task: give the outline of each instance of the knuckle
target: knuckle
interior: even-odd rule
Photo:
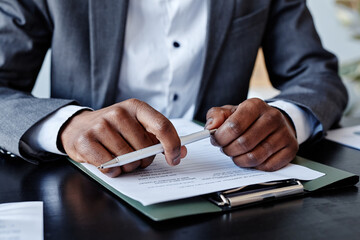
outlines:
[[[247,163],[252,166],[254,166],[258,165],[258,160],[259,162],[258,158],[254,152],[250,152],[246,154],[247,158],[245,159],[247,159]]]
[[[100,121],[96,123],[92,128],[94,132],[100,134],[98,133],[102,133],[106,131],[106,130],[109,126],[108,122],[104,119],[100,119],[102,120],[98,120]]]
[[[141,101],[135,98],[131,98],[125,101],[125,102],[130,105],[136,105],[140,103],[138,102],[142,102]]]
[[[150,106],[148,104],[142,101],[136,99],[134,104],[137,108],[144,109],[142,108],[147,108]]]
[[[249,152],[245,154],[246,158],[244,160],[245,164],[250,167],[253,167],[259,165],[259,160],[255,153],[251,152]]]
[[[127,102],[129,106],[137,110],[137,109],[141,109],[148,108],[149,106],[148,104],[138,99],[133,98],[126,101],[129,101]]]
[[[241,127],[239,123],[233,120],[229,120],[231,121],[227,121],[227,125],[228,129],[236,135],[238,136],[239,135],[243,132],[242,131]]]
[[[261,107],[265,107],[266,105],[266,103],[262,100],[259,98],[253,98],[249,99],[249,105],[254,108],[254,107],[256,108]]]
[[[161,120],[156,121],[154,128],[158,135],[163,135],[167,134],[173,130],[173,126],[172,126],[171,122],[165,119],[161,119]]]
[[[264,152],[268,154],[271,153],[272,153],[274,148],[273,144],[267,141],[263,141],[261,144],[262,148],[266,151]]]
[[[132,111],[136,111],[143,102],[137,99],[133,98],[129,99],[128,99],[123,102],[122,101],[121,107],[124,111],[128,112],[129,110]]]
[[[89,143],[92,136],[92,133],[88,132],[86,132],[82,134],[75,139],[74,145],[75,145],[77,150],[80,152],[80,151],[90,145],[89,144]]]
[[[264,101],[259,98],[253,98],[251,99],[253,103],[257,105],[262,104],[264,104]]]
[[[107,116],[111,119],[121,119],[125,117],[123,116],[126,116],[128,112],[127,111],[127,110],[121,107],[118,107],[114,108],[110,111],[108,112]]]
[[[272,123],[280,123],[282,118],[282,116],[281,112],[274,108],[272,108],[263,116],[266,118],[267,122]]]
[[[241,167],[256,167],[258,166],[260,162],[255,154],[251,152],[238,156],[234,157],[232,157],[233,162],[238,166]]]
[[[239,136],[241,137],[237,138],[236,143],[239,148],[243,151],[247,151],[250,150],[250,146],[249,142],[245,136]]]
[[[252,98],[242,102],[239,106],[244,112],[248,112],[249,113],[254,112],[258,114],[259,114],[263,111],[266,106],[265,104],[266,104],[263,100],[256,98]]]
[[[86,159],[86,161],[90,161],[90,159],[85,156],[88,154],[87,148],[83,146],[79,146],[81,147],[76,148],[75,157],[80,160]]]

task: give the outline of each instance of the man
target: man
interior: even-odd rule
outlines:
[[[317,140],[333,124],[339,120],[347,101],[346,92],[337,74],[337,60],[333,55],[323,49],[304,0],[259,0],[255,1],[235,0],[180,0],[176,1],[148,0],[131,1],[125,0],[54,1],[46,0],[1,0],[0,5],[0,102],[1,110],[0,147],[32,162],[49,160],[65,153],[77,161],[99,165],[119,155],[161,142],[166,159],[170,165],[177,165],[186,154],[186,148],[180,146],[180,140],[168,118],[183,117],[204,121],[208,129],[218,128],[212,141],[239,166],[271,171],[283,167],[293,159],[301,142]],[[266,103],[258,99],[246,100],[249,81],[259,47],[263,48],[268,72],[273,85],[281,90],[280,94]],[[50,46],[52,50],[51,99],[39,99],[32,97],[30,93],[45,54]],[[149,165],[153,157],[103,172],[112,177]]]

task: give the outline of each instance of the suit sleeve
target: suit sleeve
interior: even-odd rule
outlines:
[[[315,117],[323,127],[323,131],[315,131],[311,137],[312,141],[323,136],[325,131],[329,129],[332,125],[339,121],[346,106],[348,97],[346,90],[341,80],[338,75],[338,62],[335,56],[324,49],[314,26],[313,21],[306,4],[305,0],[274,0],[272,4],[264,39],[262,44],[265,57],[266,64],[270,79],[274,87],[280,90],[280,94],[269,101],[282,100],[287,101],[295,104]]]
[[[73,102],[72,100],[54,99],[41,99],[33,97],[31,93],[34,84],[45,55],[51,43],[52,33],[51,21],[47,14],[45,4],[40,0],[27,1],[13,0],[0,0],[0,107],[1,111],[0,118],[0,148],[3,149],[32,162],[36,162],[39,160],[46,160],[55,158],[57,156],[43,152],[35,152],[30,148],[26,142],[22,141],[22,137],[26,131],[39,121],[58,109]]]

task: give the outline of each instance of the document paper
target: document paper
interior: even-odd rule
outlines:
[[[281,170],[274,172],[265,172],[253,169],[237,167],[230,158],[220,152],[219,148],[211,145],[209,138],[186,145],[188,151],[186,158],[182,159],[180,165],[173,167],[169,166],[166,162],[163,154],[158,154],[151,165],[145,169],[140,169],[132,173],[120,175],[118,178],[110,178],[103,174],[95,167],[89,164],[82,164],[89,170],[105,182],[123,194],[142,203],[144,206],[169,201],[187,198],[210,193],[257,183],[294,178],[301,180],[311,180],[324,175],[324,174],[299,165],[290,164]],[[174,119],[172,121],[180,136],[189,134],[204,129],[202,127],[190,121],[182,119]]]
[[[327,139],[344,145],[360,150],[360,125],[357,125],[357,126],[342,128],[328,131],[326,138]]]
[[[24,202],[6,203],[0,204],[0,240],[20,240],[24,239],[39,240],[43,240],[43,202]]]

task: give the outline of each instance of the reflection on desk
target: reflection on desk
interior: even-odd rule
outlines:
[[[298,239],[308,238],[317,239],[352,239],[360,236],[360,196],[357,186],[329,191],[323,191],[304,198],[290,199],[275,203],[252,207],[222,214],[205,215],[178,219],[157,223],[151,221],[82,173],[66,160],[49,163],[36,166],[19,159],[13,159],[0,156],[0,203],[23,201],[44,201],[44,235],[46,239],[115,239],[123,236],[137,239],[222,239],[255,238]],[[360,152],[325,140],[310,148],[301,150],[298,155],[360,175]]]

